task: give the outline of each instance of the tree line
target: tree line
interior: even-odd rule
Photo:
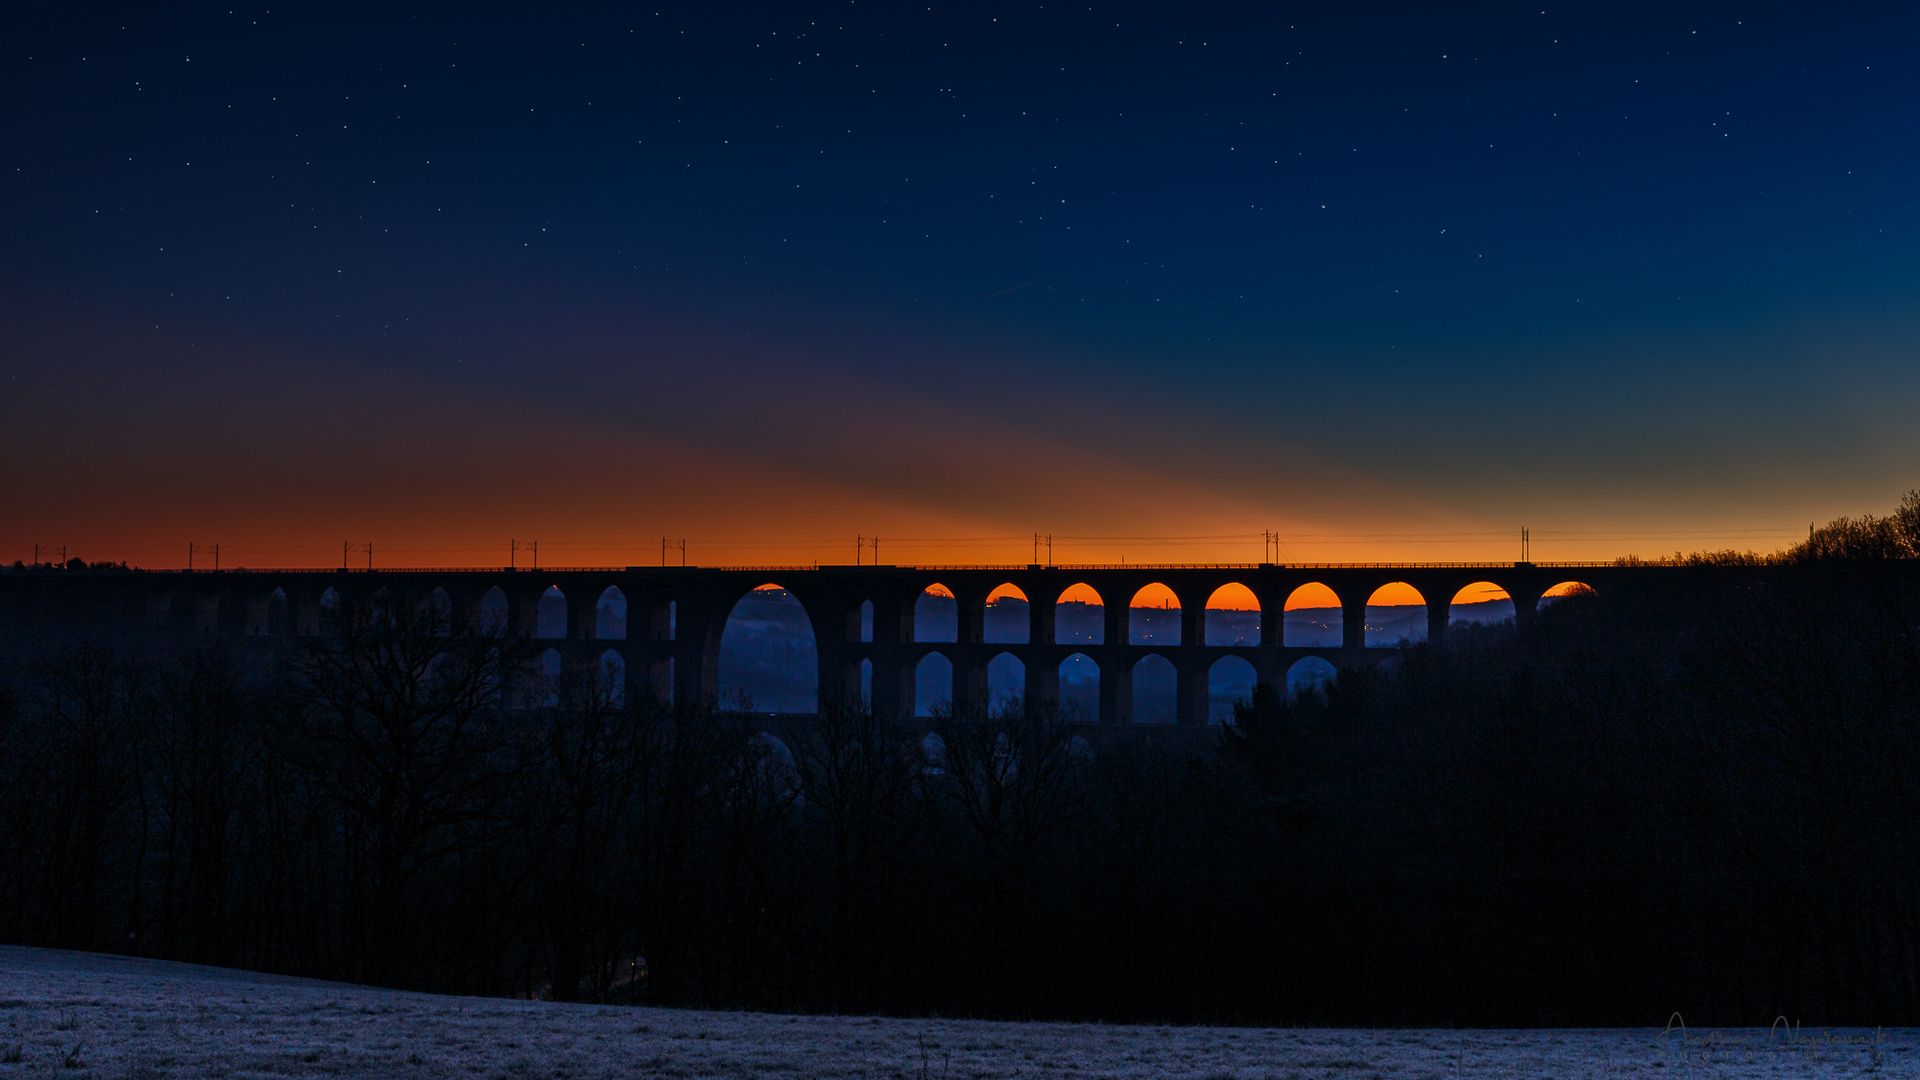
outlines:
[[[1020,708],[902,726],[841,702],[767,732],[762,720],[621,696],[591,674],[533,684],[528,642],[470,625],[422,597],[383,596],[335,610],[328,633],[269,659],[187,644],[169,651],[98,642],[8,669],[0,683],[0,935],[14,943],[93,949],[444,992],[757,1009],[1129,1021],[1319,1024],[1656,1025],[1676,1009],[1696,1023],[1914,1024],[1920,1012],[1920,499],[1910,495],[1900,517],[1841,520],[1753,574],[1741,560],[1704,557],[1660,586],[1563,599],[1528,626],[1455,627],[1445,648],[1407,646],[1393,670],[1355,669],[1293,700],[1264,685],[1213,732],[1087,728]]]

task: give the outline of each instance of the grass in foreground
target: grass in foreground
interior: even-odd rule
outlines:
[[[29,1077],[194,1078],[306,1077],[515,1080],[618,1077],[933,1080],[1000,1080],[1004,1078],[1334,1078],[1743,1077],[1920,1076],[1916,1030],[1807,1032],[1795,1046],[1756,1030],[1692,1031],[1689,1043],[1659,1029],[1503,1031],[1201,1028],[804,1016],[591,1006],[426,995],[96,954],[0,946],[0,1080]]]

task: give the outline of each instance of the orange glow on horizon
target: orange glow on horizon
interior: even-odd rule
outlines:
[[[1475,603],[1503,600],[1511,600],[1510,595],[1502,587],[1490,582],[1477,582],[1464,587],[1455,594],[1450,602],[1452,604]]]
[[[1303,585],[1295,589],[1286,600],[1284,609],[1288,611],[1305,608],[1339,608],[1341,604],[1338,595],[1328,586],[1316,582]]]
[[[1104,601],[1098,592],[1091,586],[1085,583],[1077,583],[1070,586],[1061,593],[1056,603],[1081,603],[1099,606],[1104,606]]]
[[[1593,591],[1588,585],[1575,581],[1568,581],[1557,584],[1550,588],[1543,594],[1543,598],[1557,598],[1587,594]]]
[[[1130,607],[1143,608],[1179,609],[1181,605],[1177,596],[1168,586],[1156,582],[1143,587],[1131,598]]]
[[[1343,465],[1303,445],[1275,441],[1270,454],[1210,455],[1149,468],[1131,450],[952,402],[939,394],[822,371],[694,324],[638,322],[620,340],[669,340],[687,379],[662,390],[653,365],[505,385],[212,324],[156,330],[145,314],[0,288],[19,375],[0,399],[0,430],[11,451],[0,540],[3,562],[69,556],[159,570],[176,568],[217,542],[221,567],[340,569],[346,542],[356,569],[529,567],[536,537],[540,567],[840,565],[874,558],[855,536],[883,535],[878,559],[891,565],[1027,565],[1051,556],[1063,564],[1244,562],[1268,558],[1261,529],[1285,532],[1281,563],[1508,561],[1517,555],[1509,531],[1486,522],[1520,520],[1510,498],[1475,496],[1469,477],[1438,489]],[[1798,521],[1875,506],[1822,492],[1805,513],[1673,495],[1645,509],[1585,497],[1527,509],[1528,519],[1567,518],[1555,531],[1537,529],[1536,560],[1604,560],[1638,550],[1775,549],[1801,534],[1760,524],[1762,516]],[[1032,387],[1037,416],[1079,402],[1082,387]],[[651,419],[658,400],[683,402],[686,414],[667,424]],[[83,356],[92,381],[77,393],[70,376]],[[1077,496],[1063,503],[1054,481],[1074,475]],[[1035,528],[1058,534],[1051,553],[1033,545]],[[1277,474],[1257,463],[1279,456],[1294,464]],[[1338,603],[1326,592],[1288,609]]]
[[[939,583],[934,583],[926,587],[923,591],[926,595],[951,599],[954,594],[946,587]]]
[[[1016,599],[1023,602],[1029,601],[1027,595],[1018,587],[1010,583],[1006,583],[999,586],[990,593],[987,602],[991,604],[1001,599]]]
[[[1222,586],[1213,593],[1206,603],[1207,610],[1218,610],[1255,611],[1260,610],[1259,602],[1251,590],[1245,585],[1235,582]]]
[[[1403,582],[1395,582],[1380,586],[1368,600],[1368,606],[1400,606],[1425,605],[1425,598],[1413,587]]]

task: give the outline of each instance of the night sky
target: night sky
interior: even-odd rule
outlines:
[[[224,565],[337,565],[343,541],[374,541],[380,565],[502,565],[511,539],[540,540],[543,564],[657,563],[661,537],[685,538],[694,564],[852,562],[855,534],[882,536],[881,561],[1029,562],[1032,532],[1053,533],[1058,561],[1257,561],[1270,528],[1285,560],[1515,558],[1522,524],[1540,561],[1720,547],[1775,549],[1835,514],[1887,510],[1920,481],[1920,86],[1915,5],[880,4],[653,5],[572,13],[559,6],[23,5],[0,31],[0,557],[31,558],[34,543],[149,566],[183,565],[189,543],[221,543]]]

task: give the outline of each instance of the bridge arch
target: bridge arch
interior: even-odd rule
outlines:
[[[1058,689],[1059,718],[1064,721],[1079,722],[1090,722],[1100,719],[1100,685],[1102,674],[1099,664],[1085,653],[1075,652],[1061,662],[1058,671]]]
[[[1131,673],[1132,722],[1168,724],[1175,722],[1177,714],[1178,672],[1172,662],[1158,653],[1149,653],[1134,663]]]
[[[313,632],[317,635],[336,635],[340,629],[339,623],[343,613],[343,601],[341,595],[335,588],[330,586],[323,590],[318,599],[317,608],[317,616],[313,624]],[[183,611],[180,600],[175,600],[173,608],[173,616],[176,620],[191,617],[191,611]]]
[[[1470,584],[1457,590],[1449,602],[1448,617],[1449,626],[1495,625],[1515,619],[1515,604],[1505,588],[1493,582],[1482,581]]]
[[[1012,583],[1002,583],[989,593],[986,603],[983,630],[983,641],[989,644],[1029,644],[1031,635],[1031,611],[1029,599],[1024,591]]]
[[[1208,724],[1222,724],[1232,719],[1235,703],[1250,701],[1258,675],[1251,663],[1242,656],[1230,655],[1217,660],[1210,668],[1208,674]]]
[[[1105,643],[1105,603],[1098,591],[1088,584],[1082,582],[1071,585],[1062,592],[1055,603],[1055,643],[1069,645],[1101,645]]]
[[[1366,630],[1364,644],[1371,647],[1392,647],[1403,642],[1416,643],[1426,641],[1428,634],[1426,599],[1418,590],[1405,582],[1396,581],[1380,586],[1369,597],[1366,610]]]
[[[1215,589],[1206,602],[1205,615],[1204,644],[1211,646],[1258,646],[1261,642],[1261,626],[1262,610],[1258,598],[1248,586],[1238,582],[1230,582]]]
[[[558,585],[551,585],[541,593],[536,606],[536,624],[535,637],[543,639],[555,639],[567,637],[568,600]]]
[[[1289,647],[1316,647],[1337,648],[1343,644],[1344,620],[1341,599],[1332,588],[1322,582],[1309,582],[1294,589],[1285,601],[1283,609],[1282,644]]]
[[[1337,678],[1337,669],[1322,656],[1307,656],[1294,663],[1288,670],[1286,676],[1286,695],[1290,700],[1304,693],[1319,691]]]
[[[626,694],[625,659],[616,649],[608,648],[600,654],[595,665],[597,682],[595,692],[601,701],[609,705],[616,706],[624,704]]]
[[[277,586],[268,596],[266,601],[265,632],[271,636],[289,636],[293,633],[291,615],[291,606],[285,590]]]
[[[1012,651],[1003,651],[994,656],[987,665],[988,706],[989,716],[1001,716],[1021,710],[1024,704],[1026,676],[1026,663]]]
[[[1128,644],[1139,645],[1177,646],[1181,644],[1181,605],[1178,595],[1165,583],[1155,582],[1138,589],[1129,602],[1128,617]]]
[[[953,643],[958,642],[958,603],[952,590],[937,581],[925,587],[914,603],[914,642]]]
[[[798,598],[778,583],[766,583],[749,590],[733,605],[721,631],[717,651],[717,690],[722,708],[768,713],[816,713],[819,693],[818,648],[807,611]]]
[[[1575,597],[1594,595],[1595,590],[1583,582],[1569,580],[1558,583],[1545,591],[1537,603],[1536,610],[1544,611],[1555,603]]]
[[[914,686],[915,693],[914,712],[915,717],[929,717],[942,713],[950,713],[953,703],[954,686],[953,665],[951,658],[936,649],[923,655],[915,667]]]
[[[595,604],[594,634],[597,639],[624,640],[628,635],[627,623],[628,603],[624,593],[618,586],[608,586],[598,597]]]
[[[539,659],[541,683],[535,695],[540,704],[550,707],[558,705],[560,700],[560,688],[564,672],[563,659],[557,650],[550,647],[542,653]]]
[[[480,627],[483,632],[493,634],[503,634],[509,631],[510,603],[505,593],[498,585],[488,589],[479,602],[479,617]]]
[[[428,623],[441,633],[450,632],[454,619],[454,606],[450,595],[444,587],[436,585],[426,596],[422,612]]]

